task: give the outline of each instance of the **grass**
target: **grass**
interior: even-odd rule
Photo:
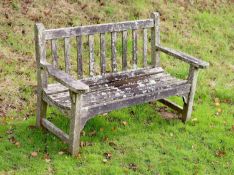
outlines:
[[[234,42],[234,6],[232,2],[206,0],[190,4],[185,1],[131,1],[76,1],[72,0],[50,1],[24,1],[0,1],[0,63],[0,174],[229,174],[234,174],[234,107]],[[156,103],[138,105],[116,111],[93,118],[87,123],[81,138],[83,146],[79,155],[74,158],[65,152],[68,146],[47,132],[34,127],[35,119],[36,66],[34,56],[33,26],[35,21],[42,21],[47,28],[80,25],[136,19],[146,19],[152,11],[159,11],[161,15],[161,44],[180,50],[201,58],[210,63],[209,69],[200,71],[192,120],[185,125],[178,120],[174,119],[168,120],[164,117],[175,117],[174,112]],[[162,66],[173,75],[182,78],[186,77],[188,69],[186,65],[162,54]],[[69,126],[69,121],[63,119],[63,115],[54,109],[49,108],[48,116],[58,126],[67,131]],[[181,103],[180,99],[173,96],[172,100]],[[72,50],[72,58],[77,54]],[[32,156],[33,152],[37,152],[37,156]],[[117,44],[119,52],[122,47]],[[131,42],[128,43],[130,49]]]

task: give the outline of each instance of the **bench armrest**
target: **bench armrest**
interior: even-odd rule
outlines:
[[[72,91],[76,93],[84,92],[88,92],[89,90],[89,86],[79,80],[76,80],[68,74],[63,71],[60,70],[54,67],[50,64],[45,63],[41,64],[42,68],[46,69],[49,75],[56,79],[59,82],[68,88]]]
[[[173,56],[177,58],[194,66],[194,67],[201,68],[207,68],[209,65],[210,64],[206,62],[192,56],[186,54],[182,52],[177,51],[172,49],[160,46],[156,46],[156,49],[165,53],[169,55]]]

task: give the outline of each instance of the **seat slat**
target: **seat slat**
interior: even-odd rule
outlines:
[[[87,78],[80,80],[91,87],[98,84],[100,84],[108,83],[112,81],[117,81],[122,79],[126,79],[128,78],[141,76],[163,72],[163,69],[159,67],[155,68],[148,68],[133,70],[123,72],[115,73],[110,73],[103,76],[98,76]]]
[[[97,108],[94,106],[100,106],[104,105],[111,103],[115,101],[119,101],[121,103],[122,100],[125,101],[129,98],[130,102],[132,98],[140,99],[144,100],[144,97],[149,100],[153,99],[154,96],[158,98],[161,97],[160,93],[164,93],[167,94],[166,91],[170,94],[175,91],[179,94],[185,94],[189,92],[190,83],[189,85],[186,80],[180,80],[175,78],[164,72],[158,72],[151,74],[145,72],[144,76],[141,71],[142,75],[137,77],[135,76],[125,76],[123,73],[124,78],[120,78],[116,80],[109,81],[101,85],[93,83],[93,87],[91,87],[91,91],[84,94],[83,97],[84,102],[82,107],[88,107],[86,108],[91,109]],[[54,103],[67,110],[71,107],[69,91],[61,86],[57,85],[50,85],[44,91],[47,96],[49,101]],[[52,93],[55,89],[58,93]],[[154,94],[151,98],[150,94]]]

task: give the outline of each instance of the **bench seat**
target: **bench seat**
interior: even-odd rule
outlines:
[[[116,74],[114,73],[110,73],[104,76],[91,77],[81,80],[82,82],[86,84],[90,87],[90,91],[83,94],[83,100],[84,102],[82,108],[88,111],[89,116],[107,112],[111,111],[111,110],[134,104],[165,98],[172,95],[181,95],[188,94],[190,90],[190,84],[185,80],[181,80],[174,77],[167,73],[160,67],[156,68],[148,68],[129,71]],[[49,84],[47,88],[44,88],[44,100],[51,104],[55,105],[64,110],[68,112],[71,108],[71,104],[69,90],[64,86],[59,83],[54,84]],[[100,110],[101,107],[104,110]]]

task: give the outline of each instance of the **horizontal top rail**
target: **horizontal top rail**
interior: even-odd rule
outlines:
[[[91,35],[97,33],[114,32],[118,32],[126,30],[135,30],[139,29],[146,28],[154,27],[154,20],[152,19],[144,19],[146,20],[141,20],[129,21],[114,23],[101,24],[84,26],[72,27],[63,28],[53,29],[49,29],[45,30],[45,39],[47,40],[59,38],[69,37],[73,36],[86,35]]]

